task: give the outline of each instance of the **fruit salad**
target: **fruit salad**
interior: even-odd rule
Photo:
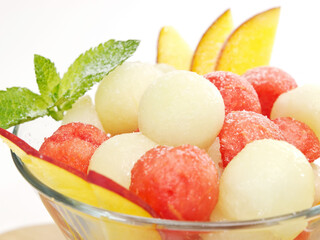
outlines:
[[[63,124],[51,136],[47,136],[38,151],[4,129],[0,129],[1,138],[17,153],[35,176],[48,186],[69,197],[100,208],[132,215],[182,221],[239,221],[261,219],[297,212],[317,205],[320,201],[319,195],[320,169],[316,162],[320,155],[320,86],[298,86],[293,77],[283,70],[272,66],[268,66],[279,16],[279,8],[274,8],[254,16],[234,30],[230,10],[223,13],[209,28],[203,36],[194,52],[188,46],[174,28],[167,26],[160,31],[158,45],[158,55],[156,64],[125,61],[135,50],[137,43],[133,40],[125,42],[110,41],[80,56],[61,79],[57,74],[53,63],[44,57],[36,56],[36,74],[39,80],[40,96],[25,89],[12,88],[0,94],[0,103],[17,103],[9,98],[22,91],[29,100],[36,100],[36,106],[27,103],[22,107],[23,113],[15,112],[16,118],[11,122],[3,120],[1,125],[6,128],[47,114]],[[249,234],[247,239],[307,239],[306,222],[299,222],[289,229],[274,228],[268,231]],[[171,239],[230,239],[222,233],[203,235],[197,233],[187,236],[172,235]],[[100,82],[93,99],[88,95],[82,96],[96,82]],[[212,39],[218,39],[212,47]],[[116,52],[105,58],[112,51]]]

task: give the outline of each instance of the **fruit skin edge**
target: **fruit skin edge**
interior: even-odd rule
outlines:
[[[10,148],[14,152],[21,158],[24,164],[26,164],[31,172],[39,181],[44,183],[47,187],[56,189],[45,182],[49,181],[49,184],[55,186],[57,182],[52,182],[52,178],[51,180],[46,180],[47,176],[47,172],[42,175],[39,174],[39,163],[46,167],[66,176],[60,181],[65,182],[66,178],[72,178],[71,184],[74,185],[82,185],[82,189],[85,188],[85,192],[79,194],[74,191],[69,192],[68,189],[59,189],[63,192],[57,191],[62,194],[77,200],[96,207],[101,208],[101,204],[92,192],[92,188],[102,188],[106,195],[114,195],[118,198],[115,202],[120,201],[123,203],[131,205],[140,210],[134,213],[146,217],[158,217],[147,203],[144,202],[135,195],[115,182],[97,173],[93,172],[87,176],[81,172],[64,164],[46,156],[40,154],[37,150],[33,148],[21,139],[20,138],[4,129],[0,128],[0,137]],[[71,190],[75,188],[79,188],[79,186],[70,186]],[[108,210],[118,212],[116,209],[105,209]],[[109,204],[102,204],[106,207],[110,208]],[[128,214],[128,211],[122,213]],[[39,179],[40,176],[43,179]],[[72,183],[77,182],[77,184]]]

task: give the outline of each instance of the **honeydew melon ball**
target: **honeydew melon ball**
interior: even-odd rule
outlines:
[[[72,106],[72,108],[67,111],[64,116],[62,120],[62,124],[64,125],[73,122],[80,122],[93,125],[102,130],[103,130],[103,127],[98,116],[91,98],[88,94],[78,99]]]
[[[216,168],[218,172],[219,177],[220,177],[222,173],[224,168],[223,169],[223,164],[221,156],[220,147],[220,141],[218,137],[217,137],[213,143],[209,148],[207,151],[208,154],[215,164]]]
[[[255,227],[257,228],[239,229],[230,229],[222,231],[217,231],[210,233],[206,234],[201,234],[202,239],[205,240],[254,240],[277,240],[280,238],[274,235],[272,229],[273,228],[265,227]],[[215,222],[222,222],[234,221],[234,219],[228,219],[221,210],[219,203],[215,208],[211,214],[210,219],[210,221]]]
[[[224,103],[220,93],[214,85],[206,79],[196,73],[180,70],[175,70],[161,76],[148,87],[141,99],[138,116],[139,124],[139,128],[142,133],[154,141],[162,145],[177,146],[185,144],[195,145],[201,148],[208,148],[214,141],[222,127],[224,119]]]
[[[274,119],[278,117],[291,117],[304,123],[308,125],[315,133],[320,140],[320,85],[312,84],[307,84],[309,85],[300,86],[288,92],[282,94],[278,97],[273,106],[271,113],[271,119]]]
[[[91,158],[89,166],[88,171],[92,170],[110,178],[129,190],[131,179],[131,170],[136,161],[146,152],[152,148],[158,145],[146,137],[141,133],[135,132],[137,133],[130,133],[120,134],[112,137],[100,145],[95,152]]]
[[[311,162],[313,163],[310,163],[312,167],[314,173],[315,179],[315,194],[314,201],[313,205],[319,205],[320,203],[320,168],[319,163]]]
[[[117,134],[131,132],[135,131],[138,127],[138,122],[137,115],[140,98],[147,87],[162,73],[151,64],[138,62],[125,62],[105,77],[99,85],[95,97],[96,110],[106,132],[112,134]]]
[[[259,219],[291,213],[309,208],[313,205],[315,191],[314,186],[314,176],[312,168],[305,156],[294,146],[284,141],[268,139],[254,141],[246,145],[244,149],[237,154],[224,170],[220,179],[219,197],[218,206],[222,212],[228,219],[241,220]],[[289,239],[299,234],[305,227],[307,223],[300,219],[298,222],[292,221],[290,224],[277,227],[272,229],[276,235],[285,239]]]
[[[168,72],[176,70],[174,67],[168,64],[162,63],[156,63],[155,66],[157,69],[164,73],[168,73]]]
[[[251,229],[247,230],[237,230],[217,231],[213,232],[215,233],[203,234],[202,235],[201,234],[202,240],[279,240],[279,238],[274,235],[270,231],[261,229],[257,230]]]

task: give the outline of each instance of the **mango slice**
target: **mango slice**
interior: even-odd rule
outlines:
[[[190,68],[191,60],[193,55],[193,51],[190,47],[177,31],[173,27],[169,26],[164,26],[160,31],[158,39],[157,54],[157,63],[164,63],[172,66],[178,70],[189,70]]]
[[[249,69],[260,66],[268,65],[270,60],[280,14],[280,6],[263,12],[254,16],[239,26],[230,36],[226,41],[220,53],[215,70],[230,71],[240,75]]]
[[[60,193],[81,202],[108,210],[137,216],[149,217],[156,216],[151,207],[134,194],[106,177],[101,175],[92,173],[87,176],[84,174],[62,163],[41,154],[17,136],[0,127],[0,138],[10,147],[12,151],[16,153],[35,177],[44,184]]]
[[[197,47],[194,53],[192,61],[190,70],[195,72],[201,75],[208,73],[214,70],[216,65],[219,54],[223,45],[227,38],[230,34],[233,29],[233,22],[231,12],[228,8],[222,15],[217,18],[207,30],[204,34],[199,42]]]

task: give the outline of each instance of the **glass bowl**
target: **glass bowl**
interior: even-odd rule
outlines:
[[[220,222],[198,222],[167,220],[134,216],[109,211],[97,208],[80,202],[63,195],[45,185],[34,176],[16,155],[12,152],[12,157],[15,164],[19,171],[29,184],[31,184],[39,195],[44,205],[59,228],[67,239],[104,240],[102,239],[115,240],[151,240],[155,239],[174,240],[194,239],[213,240],[221,239],[226,240],[245,240],[252,239],[256,240],[295,239],[299,240],[306,239],[313,240],[320,239],[320,205],[302,211],[270,218],[246,221]],[[53,131],[58,127],[59,123],[46,118],[29,122],[21,125],[14,128],[14,133],[24,140],[33,147],[37,149],[42,142],[45,136],[50,136]]]

